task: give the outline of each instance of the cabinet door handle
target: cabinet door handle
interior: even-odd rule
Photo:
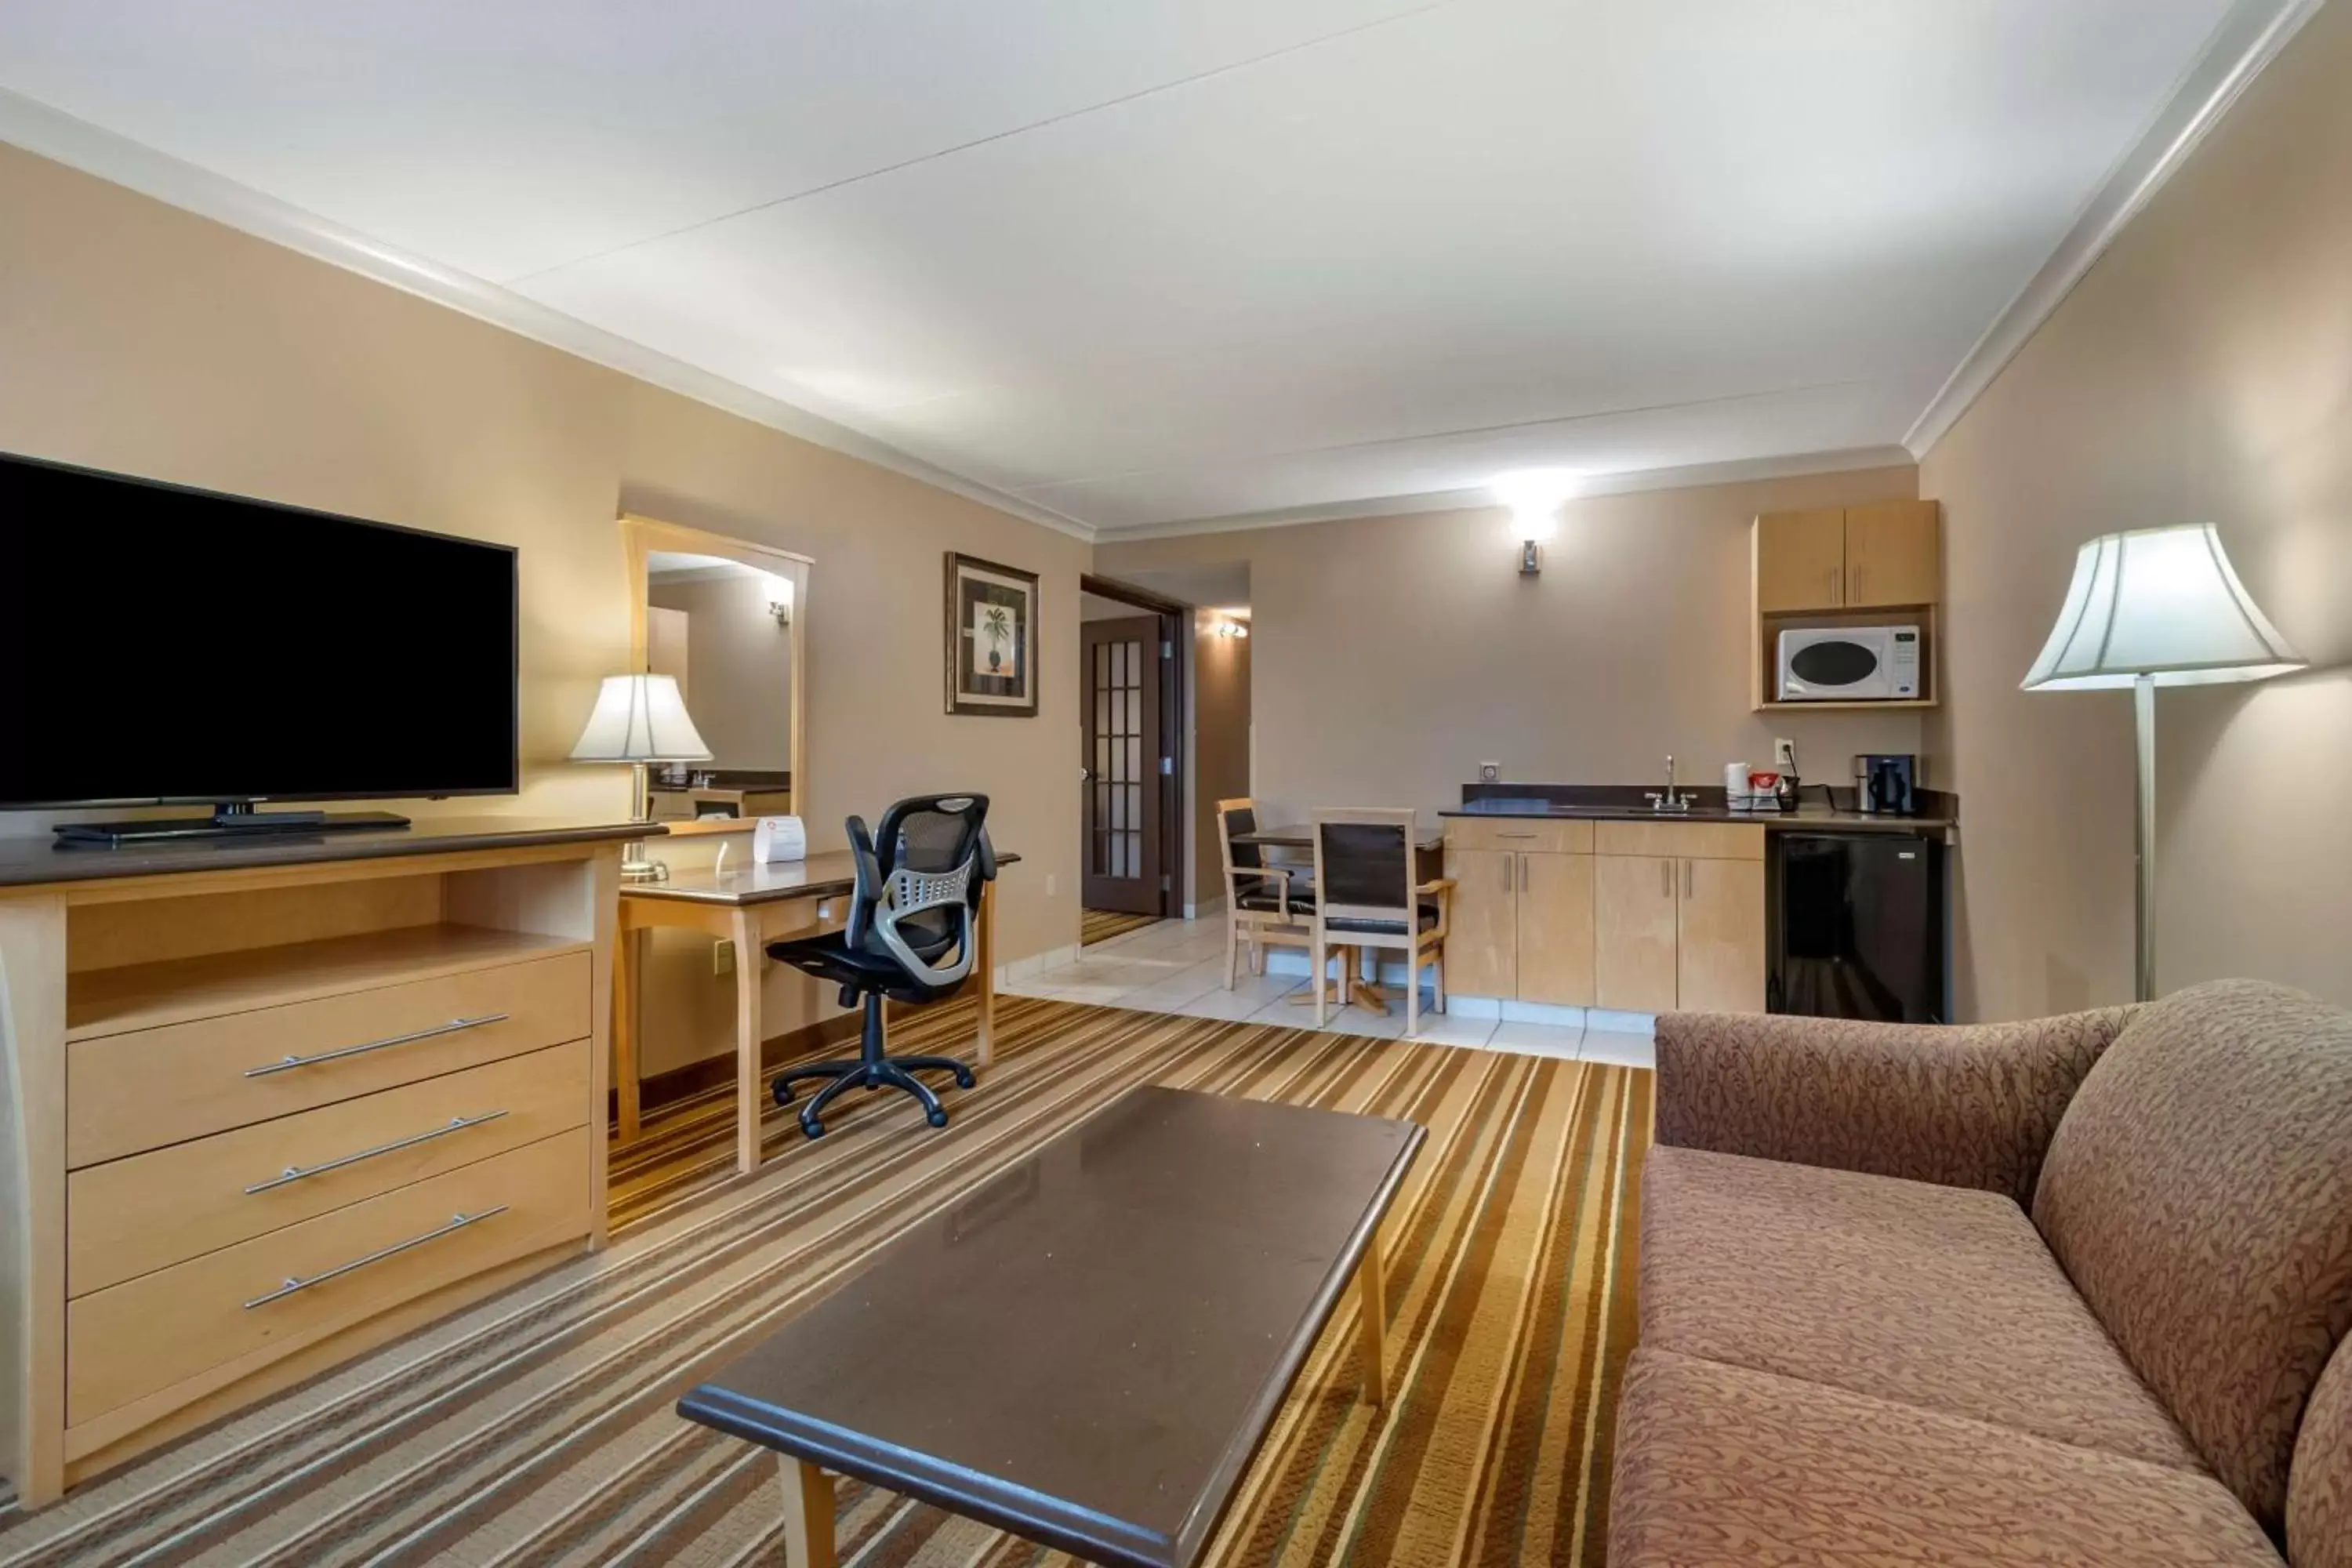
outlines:
[[[1528,857],[1523,855],[1516,857],[1518,862],[1518,888],[1520,891],[1527,891],[1528,885]]]
[[[499,1205],[472,1214],[457,1213],[444,1226],[394,1244],[310,1277],[289,1276],[280,1288],[243,1302],[245,1310],[253,1310],[419,1247],[508,1211],[509,1205]]]
[[[1684,896],[1686,900],[1695,896],[1695,862],[1685,859],[1683,863],[1684,881]]]
[[[327,1062],[373,1051],[440,1037],[509,1020],[510,1014],[501,1013],[453,1020],[448,1024],[305,1057],[289,1055],[276,1062],[246,1069],[244,1075],[248,1078],[267,1076],[305,1066]]]
[[[256,1194],[312,1176],[335,1171],[378,1156],[405,1149],[504,1118],[509,1112],[502,1108],[472,1117],[456,1116],[444,1125],[410,1136],[383,1143],[310,1167],[289,1165],[279,1175],[245,1187],[246,1194]]]
[[[1670,859],[1660,861],[1662,875],[1662,895],[1670,900],[1674,895],[1673,877],[1674,873],[1674,862]]]
[[[1863,595],[1864,568],[1857,566],[1850,569],[1850,579],[1851,595],[1854,601],[1860,602]]]
[[[1841,590],[1843,574],[1843,569],[1839,567],[1832,567],[1830,574],[1831,579],[1830,602],[1833,606],[1843,602]]]
[[[1516,857],[1508,852],[1505,852],[1505,858],[1502,863],[1504,889],[1507,892],[1515,889],[1515,871],[1514,863]]]

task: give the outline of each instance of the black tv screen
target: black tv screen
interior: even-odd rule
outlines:
[[[517,786],[517,565],[511,548],[0,455],[0,809],[63,805],[415,797],[512,792]]]

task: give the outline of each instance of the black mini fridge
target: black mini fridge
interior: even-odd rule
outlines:
[[[1834,833],[1781,832],[1770,834],[1769,1012],[1779,1014],[1917,1023],[1943,1022],[1946,1017],[1944,866],[1940,836],[1885,831]]]

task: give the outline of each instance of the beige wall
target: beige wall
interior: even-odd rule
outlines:
[[[628,803],[626,772],[564,763],[600,677],[626,664],[628,616],[617,513],[625,510],[793,550],[814,558],[807,605],[805,812],[815,848],[839,845],[842,817],[927,789],[971,786],[991,795],[995,842],[1027,858],[1003,883],[1000,960],[1076,941],[1076,776],[1066,752],[1041,738],[1072,732],[1076,694],[1053,650],[1076,647],[1083,542],[720,412],[22,153],[0,150],[0,448],[511,543],[521,549],[523,794],[487,808],[535,816],[622,816]],[[955,718],[943,713],[940,636],[930,618],[950,548],[1040,572],[1048,671],[1035,721]],[[38,831],[46,819],[7,815],[0,831]]]
[[[1915,496],[1915,470],[1890,468],[1576,500],[1568,505],[1539,578],[1521,579],[1505,513],[1486,510],[1369,519],[1097,546],[1096,569],[1106,575],[1214,561],[1248,560],[1253,630],[1247,645],[1256,737],[1255,793],[1282,810],[1328,805],[1449,806],[1484,758],[1501,761],[1507,779],[1522,782],[1649,783],[1662,778],[1664,755],[1674,752],[1685,784],[1719,784],[1726,761],[1769,765],[1774,734],[1793,736],[1809,775],[1845,783],[1855,752],[1918,750],[1920,725],[1913,713],[1760,715],[1751,710],[1749,523],[1759,510]]]
[[[1194,612],[1192,678],[1188,690],[1189,754],[1191,768],[1187,902],[1204,907],[1222,900],[1223,893],[1215,801],[1249,795],[1252,708],[1250,639],[1220,637],[1213,630],[1225,618],[1205,609]]]
[[[647,596],[653,605],[685,612],[688,621],[688,711],[713,756],[713,768],[779,771],[790,768],[791,635],[767,608],[768,581],[758,575],[735,574],[704,580],[672,581],[652,584]]]
[[[2056,613],[2077,544],[2100,531],[2184,521],[2215,521],[2250,592],[2309,658],[2339,668],[2263,685],[2159,694],[2158,981],[2166,990],[2222,973],[2272,976],[2352,1004],[2352,813],[2345,809],[2352,763],[2352,7],[2335,5],[2312,20],[1922,466],[1921,490],[1944,501],[1950,588],[1949,701],[1929,731],[1939,765],[1960,793],[1967,827],[1958,889],[1961,1016],[2006,1018],[2129,998],[2132,980],[2132,721],[2125,693],[2025,694],[2016,689]]]

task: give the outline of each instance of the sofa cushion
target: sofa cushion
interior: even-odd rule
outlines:
[[[2014,1201],[1991,1193],[1684,1149],[1654,1148],[1648,1156],[1643,1184],[1640,1279],[1641,1342],[2016,1427],[2046,1437],[2199,1472],[2204,1468],[2188,1439],[2126,1365]]]
[[[2089,1072],[2052,1139],[2032,1214],[2061,1263],[2126,1357],[2221,1478],[2274,1535],[2282,1530],[2291,1454],[2305,1408],[2327,1356],[2352,1320],[2352,1016],[2295,991],[2248,981],[2196,986],[2140,1008]]]
[[[2037,1437],[2011,1429],[1643,1345],[1632,1356],[1622,1389],[1610,1524],[1611,1568],[1701,1568],[1771,1563],[1885,1568],[1890,1564],[1966,1563],[1990,1568],[2211,1568],[2244,1564],[2278,1568],[2278,1555],[2232,1495],[2213,1478]]]
[[[2337,1346],[2313,1394],[2296,1442],[2290,1478],[2286,1519],[2287,1552],[2295,1568],[2352,1568],[2352,1335]]]

